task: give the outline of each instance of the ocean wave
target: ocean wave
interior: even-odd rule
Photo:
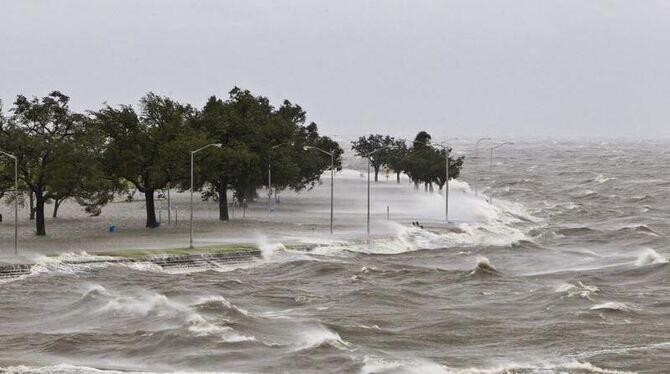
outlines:
[[[344,255],[348,252],[385,255],[398,254],[428,249],[437,249],[461,247],[475,247],[484,246],[509,247],[523,243],[533,244],[533,241],[520,230],[500,223],[485,225],[466,223],[456,224],[445,231],[438,231],[403,225],[395,223],[388,223],[397,230],[393,238],[376,239],[360,242],[343,242],[319,245],[312,249],[312,253],[322,255]]]
[[[583,199],[595,197],[599,195],[596,191],[591,190],[587,189],[588,190],[584,190],[577,192],[573,193],[572,196],[575,196],[573,197]]]
[[[109,265],[108,261],[112,261],[118,259],[110,256],[99,256],[90,254],[85,251],[79,252],[66,252],[53,256],[47,256],[39,255],[34,258],[34,264],[31,268],[30,276],[40,275],[50,273],[71,274],[75,274],[86,271],[103,268]]]
[[[117,294],[111,295],[103,306],[95,311],[95,313],[112,313],[117,316],[120,315],[125,315],[145,317],[151,315],[161,316],[172,315],[186,311],[187,307],[182,304],[172,301],[166,296],[162,294],[146,290],[142,290],[135,294]]]
[[[621,232],[637,232],[647,234],[658,237],[660,235],[652,229],[647,226],[648,225],[643,224],[640,224],[636,225],[630,225],[621,227],[616,230],[616,231]]]
[[[556,293],[565,293],[569,297],[574,297],[576,296],[590,300],[592,300],[592,295],[596,294],[601,291],[597,286],[593,286],[587,285],[580,281],[576,283],[578,284],[564,283],[555,288]]]
[[[491,264],[487,257],[481,256],[477,258],[477,264],[473,270],[468,274],[473,275],[499,275],[499,273]]]
[[[197,302],[192,305],[200,310],[211,310],[215,311],[219,310],[220,306],[223,306],[225,309],[233,311],[245,317],[256,318],[256,315],[242,308],[235,305],[226,299],[222,296],[208,296],[199,298]]]
[[[568,236],[573,236],[586,235],[591,234],[596,232],[595,230],[589,227],[583,226],[580,226],[576,227],[567,227],[556,230],[557,235]]]
[[[37,367],[39,366],[25,366],[25,365],[6,367],[0,367],[0,373],[7,374],[168,374],[166,373],[175,374],[236,374],[236,372],[226,372],[218,371],[214,372],[198,371],[175,371],[165,372],[143,371],[123,371],[99,369],[85,366],[76,366],[68,364],[57,364],[59,365]]]
[[[430,374],[453,373],[453,371],[449,370],[446,366],[424,359],[409,359],[405,360],[391,359],[387,359],[367,355],[363,357],[363,366],[361,369],[361,374],[394,373],[413,373]]]
[[[647,248],[642,252],[640,254],[637,258],[635,262],[635,266],[639,266],[637,267],[666,263],[670,262],[668,258],[661,255],[651,248]]]
[[[339,334],[321,325],[313,325],[302,328],[294,344],[294,351],[301,351],[326,346],[332,347],[343,350],[351,350],[351,344],[341,338]]]
[[[594,305],[589,309],[596,311],[601,311],[622,312],[637,312],[642,309],[638,306],[621,302],[608,301],[610,302],[606,302]]]
[[[197,336],[210,336],[215,335],[221,337],[223,341],[230,343],[235,343],[247,341],[254,341],[257,339],[253,336],[247,336],[236,333],[234,329],[228,326],[223,326],[217,325],[207,320],[198,314],[194,313],[187,319],[188,327],[188,331]]]
[[[517,373],[540,374],[576,373],[591,374],[634,374],[631,372],[607,369],[596,366],[591,363],[572,359],[550,360],[546,362],[532,363],[507,363],[495,366],[483,367],[458,368],[423,359],[390,359],[368,356],[364,356],[361,373],[367,374],[378,373],[395,373],[412,374],[416,373],[439,374],[506,374]]]

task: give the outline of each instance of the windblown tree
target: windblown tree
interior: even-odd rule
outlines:
[[[228,220],[227,190],[232,189],[239,197],[252,201],[257,195],[256,190],[263,186],[267,187],[268,169],[272,169],[272,186],[278,190],[289,188],[298,191],[313,186],[318,180],[323,171],[330,167],[330,161],[303,150],[304,145],[317,146],[326,150],[335,150],[336,167],[340,169],[342,150],[335,142],[326,137],[319,136],[316,124],[304,126],[306,115],[302,108],[287,101],[277,109],[271,106],[268,99],[260,96],[255,96],[249,91],[236,88],[230,91],[228,100],[224,101],[212,96],[197,117],[196,126],[201,134],[212,143],[222,143],[222,149],[205,153],[196,167],[196,176],[197,187],[203,188],[203,199],[216,199],[219,203],[219,219]]]
[[[131,106],[123,105],[118,108],[107,106],[93,113],[93,121],[106,139],[104,151],[100,157],[105,173],[110,180],[128,181],[139,191],[144,194],[146,211],[146,227],[153,228],[159,224],[156,218],[154,199],[155,191],[165,188],[169,182],[184,179],[190,172],[190,152],[194,147],[203,142],[192,129],[191,122],[194,112],[190,106],[181,104],[169,98],[149,93],[140,100],[140,109],[139,116]]]
[[[426,190],[432,190],[432,184],[435,183],[442,189],[446,181],[446,150],[442,148],[437,148],[431,144],[431,137],[426,131],[421,131],[416,136],[407,156],[405,164],[407,173],[417,187],[420,183],[424,184]],[[450,155],[449,160],[449,179],[454,179],[458,177],[463,164],[464,158],[463,156],[454,159]]]
[[[72,112],[69,108],[69,97],[55,90],[43,99],[34,98],[30,99],[19,94],[14,104],[12,117],[4,123],[0,131],[0,148],[7,152],[17,155],[19,167],[19,179],[35,200],[36,235],[46,235],[45,218],[45,204],[53,200],[58,206],[64,199],[92,193],[94,188],[102,188],[96,181],[99,172],[95,169],[99,166],[94,160],[96,151],[92,144],[99,144],[101,139],[95,139],[96,131],[89,131],[85,116]],[[12,169],[5,167],[4,172]]]
[[[393,146],[388,153],[388,161],[387,166],[393,170],[396,175],[397,183],[400,183],[400,178],[401,174],[407,170],[407,160],[409,153],[409,149],[405,141],[401,140],[396,140]]]
[[[378,134],[371,134],[366,137],[364,136],[352,142],[352,148],[357,156],[358,156],[370,159],[370,164],[374,170],[374,181],[378,182],[378,175],[381,167],[390,163],[392,151],[391,149],[396,143],[395,139],[391,137]]]
[[[0,155],[0,200],[4,197],[6,193],[11,187],[11,169],[7,161],[14,161],[12,160],[5,160],[6,156],[1,154]],[[2,100],[0,100],[0,131],[5,128],[6,120],[5,116],[3,111]]]

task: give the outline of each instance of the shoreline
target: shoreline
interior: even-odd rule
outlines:
[[[261,250],[245,244],[237,245],[200,247],[191,249],[185,248],[173,248],[145,250],[145,249],[112,251],[91,253],[94,257],[84,260],[63,260],[57,263],[56,267],[60,265],[71,265],[105,263],[127,264],[136,263],[154,264],[164,269],[169,268],[212,267],[252,261],[253,259],[262,257]],[[30,274],[38,262],[27,263],[0,264],[0,279],[14,278]],[[55,257],[59,254],[53,254],[46,257]]]

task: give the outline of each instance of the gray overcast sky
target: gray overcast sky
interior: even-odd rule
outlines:
[[[224,96],[235,85],[269,97],[277,105],[284,97],[303,106],[325,134],[346,135],[380,132],[410,136],[422,128],[437,135],[558,136],[670,137],[670,1],[496,1],[492,0],[434,1],[138,1],[72,1],[0,0],[0,96],[7,111],[17,93],[41,96],[56,88],[71,96],[75,110],[96,109],[105,101],[111,104],[133,104],[149,90],[200,106],[210,94]]]

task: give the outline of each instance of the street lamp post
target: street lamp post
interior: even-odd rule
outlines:
[[[446,170],[445,181],[445,219],[446,223],[449,223],[449,171],[450,161],[449,163],[450,158],[451,148],[445,145],[437,143],[426,143],[418,141],[413,141],[413,143],[417,143],[422,144],[428,146],[434,145],[440,147],[445,150],[445,166]],[[446,140],[448,141],[452,140],[456,140],[459,138],[451,138]]]
[[[15,219],[14,226],[14,243],[15,255],[18,255],[18,198],[19,194],[18,185],[18,160],[17,156],[0,150],[0,153],[14,160],[14,172],[15,176],[14,181],[15,186],[14,207],[15,212],[14,219]]]
[[[333,183],[334,175],[334,151],[329,152],[315,146],[304,146],[303,149],[306,150],[314,149],[319,151],[330,156],[331,158],[331,183],[330,206],[330,234],[333,235],[333,201],[334,203],[333,197],[334,187]]]
[[[363,156],[363,157],[367,159],[367,236],[371,235],[370,234],[370,196],[371,166],[371,162],[370,157],[374,154],[382,150],[390,148],[390,146],[385,146],[377,149]]]
[[[475,164],[474,162],[475,168],[475,196],[478,196],[479,184],[478,163],[479,162],[478,155],[478,147],[480,142],[484,141],[491,140],[491,138],[485,137],[478,139],[475,144]]]
[[[287,145],[294,145],[292,144],[294,143],[290,142],[288,143],[284,143],[273,146],[270,150],[270,154],[267,156],[269,157],[268,164],[268,210],[271,214],[273,205],[272,200],[272,195],[273,191],[272,187],[271,170],[271,159],[272,151],[279,147]]]
[[[193,247],[193,205],[194,183],[194,155],[199,152],[209,147],[214,147],[221,148],[223,144],[217,143],[212,143],[214,144],[209,144],[193,151],[191,151],[191,157],[190,164],[191,168],[190,177],[191,184],[190,193],[190,237],[189,248],[192,249]],[[224,189],[224,193],[226,193],[225,188]]]
[[[505,145],[510,145],[514,143],[510,142],[504,142],[491,147],[490,148],[490,174],[492,177],[493,173],[493,150],[501,147]],[[492,188],[491,191],[489,198],[489,204],[492,204]],[[491,188],[493,187],[492,185]]]

